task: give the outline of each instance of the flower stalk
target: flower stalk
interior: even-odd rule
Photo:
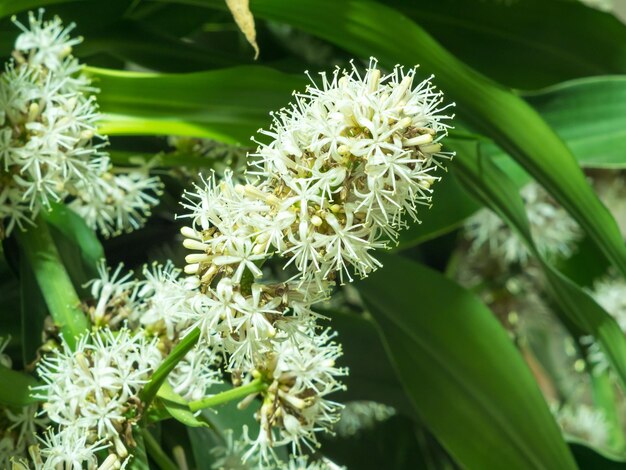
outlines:
[[[189,407],[192,412],[226,403],[230,401],[240,399],[256,393],[262,392],[267,389],[268,385],[262,378],[258,378],[245,385],[240,386],[224,392],[189,403]]]
[[[155,372],[150,381],[146,384],[141,393],[141,397],[144,403],[145,408],[147,409],[156,395],[159,389],[166,379],[168,375],[193,347],[197,342],[200,336],[200,330],[197,327],[188,333],[176,346]]]

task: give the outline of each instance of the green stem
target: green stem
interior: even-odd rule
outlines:
[[[142,430],[141,433],[143,437],[147,453],[158,466],[162,470],[177,470],[177,466],[163,450],[151,433],[146,430]]]
[[[195,328],[182,339],[174,348],[152,376],[151,380],[144,387],[140,395],[144,403],[145,408],[147,409],[156,395],[159,389],[169,374],[198,341],[200,334],[199,328]]]
[[[76,338],[84,334],[89,327],[89,322],[81,307],[81,302],[75,290],[69,275],[64,266],[59,253],[44,219],[40,215],[35,219],[36,227],[29,227],[27,231],[17,231],[17,236],[23,252],[31,266],[44,297],[47,306],[56,324],[63,334],[64,339],[71,348],[75,347]]]
[[[212,407],[234,400],[242,398],[255,393],[261,392],[267,389],[267,384],[259,377],[248,384],[208,397],[195,401],[189,403],[189,409],[193,412],[206,408]]]

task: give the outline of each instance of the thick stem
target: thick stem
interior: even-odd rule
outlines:
[[[145,408],[147,409],[156,395],[159,389],[169,374],[175,367],[193,347],[197,342],[200,336],[200,332],[199,328],[195,328],[182,339],[174,348],[152,376],[151,380],[144,387],[140,395],[144,403]]]
[[[189,409],[193,412],[206,408],[212,407],[231,401],[247,397],[249,395],[261,392],[267,389],[267,385],[260,377],[247,384],[218,394],[195,401],[189,403]]]
[[[36,220],[36,227],[29,227],[27,231],[17,231],[17,236],[23,252],[31,266],[44,297],[47,306],[56,324],[60,329],[64,339],[71,348],[75,347],[76,338],[85,333],[89,327],[89,322],[81,307],[81,302],[75,290],[69,275],[65,268],[47,225],[40,215]]]

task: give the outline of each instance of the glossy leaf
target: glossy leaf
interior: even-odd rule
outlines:
[[[572,458],[532,375],[502,327],[479,299],[436,271],[396,256],[384,255],[379,257],[385,267],[356,285],[382,331],[388,352],[406,389],[423,421],[452,456],[467,468],[575,468]]]
[[[84,284],[90,280],[98,277],[98,265],[105,257],[103,248],[95,233],[87,226],[82,218],[66,206],[61,204],[53,204],[53,211],[41,213],[50,228],[51,234],[58,249],[64,264],[78,292],[84,293]]]
[[[626,26],[611,14],[598,11],[574,1],[517,0],[513,2],[507,1],[457,0],[439,0],[426,4],[409,0],[381,0],[382,2],[403,12],[426,30],[457,57],[486,75],[508,86],[525,89],[538,88],[578,77],[626,72]]]
[[[73,348],[76,338],[82,335],[88,328],[88,320],[81,308],[81,303],[72,283],[69,275],[63,264],[59,253],[46,222],[39,216],[36,220],[37,226],[24,231],[17,231],[19,243],[21,250],[25,255],[34,273],[51,315],[63,334],[66,342]]]
[[[211,138],[231,142],[248,142],[257,129],[270,124],[269,111],[279,109],[287,104],[294,89],[304,89],[305,77],[293,77],[268,68],[245,67],[187,74],[149,74],[89,68],[88,71],[101,91],[97,98],[105,119],[100,130],[107,135],[120,134],[182,135]]]
[[[571,443],[570,447],[578,465],[581,470],[626,470],[626,461],[625,459],[599,452],[579,443]]]
[[[25,365],[31,363],[37,359],[37,350],[41,345],[45,319],[48,314],[48,309],[44,298],[32,268],[28,261],[25,254],[21,252],[20,259],[20,299],[21,321],[22,358]]]
[[[0,382],[3,386],[0,386],[0,404],[10,406],[21,407],[36,403],[38,401],[30,396],[30,388],[39,385],[35,378],[27,374],[9,369],[0,364]]]
[[[415,413],[385,352],[381,336],[375,323],[361,315],[326,310],[323,314],[332,319],[329,326],[338,333],[338,338],[343,346],[343,355],[341,359],[341,366],[348,367],[350,372],[343,381],[347,387],[346,391],[337,395],[337,400],[342,402],[358,400],[369,400],[390,405],[403,414],[413,417]]]
[[[555,130],[566,143],[582,166],[604,168],[626,168],[626,76],[611,76],[580,79],[563,83],[534,94],[525,95],[526,99]],[[502,152],[495,145],[483,145],[485,153],[497,157],[502,157]]]
[[[159,389],[157,396],[161,401],[166,410],[173,418],[189,427],[209,427],[209,424],[205,421],[196,417],[190,410],[188,404],[181,396],[174,392],[171,386],[168,382],[164,382]]]

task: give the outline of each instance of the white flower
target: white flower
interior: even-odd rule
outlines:
[[[97,468],[98,463],[97,452],[108,447],[103,440],[97,440],[89,443],[88,436],[83,429],[73,426],[69,426],[57,431],[50,428],[41,441],[42,445],[40,450],[40,454],[44,461],[41,465],[35,465],[35,469],[48,470],[59,469],[76,470],[87,468]]]
[[[592,445],[598,447],[606,447],[608,439],[608,427],[606,419],[602,413],[584,404],[577,405],[566,405],[560,408],[556,407],[552,407],[554,413],[557,421],[565,434],[579,438]]]
[[[378,423],[388,419],[396,414],[395,409],[385,404],[369,401],[355,401],[346,403],[341,411],[340,420],[334,425],[333,430],[339,435],[343,437],[355,436],[363,430],[372,428]]]
[[[98,268],[99,278],[89,281],[84,287],[91,286],[91,295],[96,301],[96,305],[92,313],[92,319],[96,325],[101,324],[106,314],[113,318],[108,319],[107,323],[117,323],[114,319],[118,309],[128,303],[133,304],[133,293],[136,289],[138,284],[136,280],[132,278],[132,271],[122,275],[123,265],[120,263],[114,271],[107,267],[105,259],[100,261]]]
[[[247,442],[242,439],[235,439],[233,430],[229,429],[224,432],[224,437],[225,441],[223,445],[213,447],[210,451],[214,458],[211,468],[215,470],[252,470],[260,467],[260,463],[259,459],[252,456],[244,462],[244,456],[247,446]]]
[[[168,375],[168,381],[174,391],[188,401],[199,400],[206,396],[208,390],[211,386],[222,382],[221,375],[218,366],[220,362],[220,356],[216,355],[212,350],[201,343],[193,349],[180,361],[172,372]]]
[[[136,396],[162,359],[155,340],[149,341],[141,334],[133,334],[127,329],[116,332],[102,328],[97,333],[81,336],[73,352],[64,341],[61,348],[44,357],[37,366],[37,371],[44,384],[34,388],[34,396],[46,401],[43,407],[50,420],[62,428],[79,428],[84,435],[91,433],[106,442],[114,443],[117,449],[125,449],[121,442],[128,417],[140,413]]]
[[[13,21],[23,32],[16,41],[15,45],[15,49],[19,51],[30,55],[29,60],[33,65],[43,65],[50,70],[55,71],[61,67],[61,61],[71,53],[72,47],[82,42],[82,38],[71,38],[70,33],[75,27],[74,22],[65,28],[60,20],[57,16],[52,21],[43,22],[44,8],[38,10],[38,16],[36,17],[33,12],[29,12],[29,25],[25,26],[14,18]]]
[[[256,439],[252,440],[246,431],[245,436],[251,446],[244,456],[258,455],[265,462],[277,460],[272,447],[289,444],[294,455],[303,455],[305,449],[314,450],[320,445],[315,434],[320,431],[332,432],[332,426],[338,421],[341,405],[325,397],[344,388],[337,378],[347,374],[347,370],[336,366],[334,361],[342,355],[340,346],[333,341],[334,335],[328,331],[318,334],[304,330],[301,337],[276,339],[273,352],[268,354],[265,361],[258,364],[258,373],[262,375],[267,374],[272,381],[263,397],[263,403],[257,415],[261,425],[260,431]]]
[[[533,182],[524,187],[520,193],[525,202],[527,214],[534,241],[538,248],[544,255],[553,257],[557,256],[568,257],[572,255],[576,245],[582,235],[580,228],[564,209],[559,206],[539,184]],[[474,252],[485,248],[488,254],[506,265],[516,263],[527,264],[529,260],[529,253],[523,241],[509,229],[505,222],[488,209],[482,209],[467,220],[465,225],[466,235],[470,239]]]
[[[145,280],[139,282],[135,297],[137,302],[135,309],[131,316],[131,320],[137,321],[151,333],[160,336],[163,332],[169,340],[174,340],[189,326],[193,300],[198,294],[186,285],[184,279],[180,278],[181,272],[169,261],[164,265],[154,264],[150,267],[145,266],[143,270]]]
[[[141,228],[151,213],[151,209],[159,203],[158,197],[162,191],[162,183],[158,177],[150,177],[145,171],[129,170],[128,173],[120,174],[102,173],[97,180],[77,184],[75,192],[75,199],[67,205],[84,218],[88,226],[99,231],[107,237],[114,236],[124,232],[128,232]]]
[[[621,171],[613,171],[609,170],[603,171],[595,170],[593,178],[593,186],[598,196],[616,220],[623,238],[626,238],[626,181]]]
[[[345,469],[345,467],[341,467],[336,464],[328,459],[324,457],[318,460],[313,460],[306,456],[300,456],[298,457],[291,457],[288,462],[287,467],[288,470],[338,470]]]
[[[626,282],[622,276],[612,276],[601,279],[594,283],[594,287],[591,294],[598,304],[602,306],[610,315],[614,317],[624,334],[626,334]]]
[[[16,448],[24,450],[29,446],[36,443],[37,428],[45,428],[49,422],[46,418],[37,417],[39,406],[36,404],[23,407],[17,411],[13,411],[8,408],[3,411],[11,424],[6,429],[17,433],[17,438],[15,442]]]

